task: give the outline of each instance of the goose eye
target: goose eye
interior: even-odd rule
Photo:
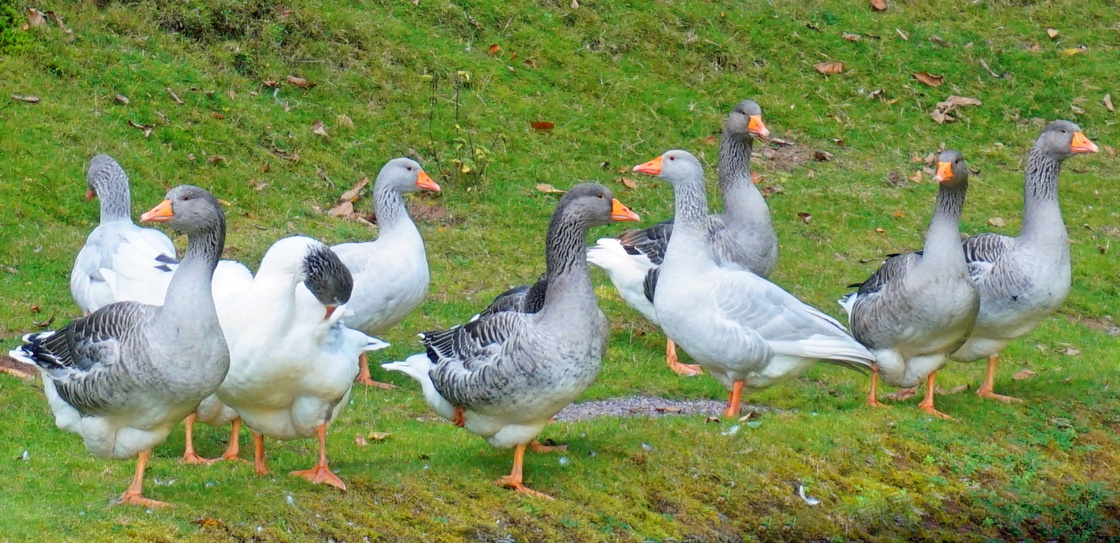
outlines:
[[[599,194],[596,196],[600,199],[604,199],[604,195],[603,194]]]
[[[668,158],[672,161],[675,160],[675,156],[671,156]]]

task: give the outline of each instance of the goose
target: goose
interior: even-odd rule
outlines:
[[[963,344],[976,321],[981,299],[976,285],[971,281],[961,241],[959,223],[968,185],[968,170],[963,156],[956,149],[940,152],[935,181],[940,182],[933,216],[921,251],[892,256],[853,294],[840,301],[849,316],[849,325],[855,339],[870,349],[876,358],[867,403],[872,406],[883,406],[877,399],[876,387],[879,376],[888,384],[909,388],[926,379],[927,393],[919,408],[933,416],[950,418],[934,408],[934,384],[936,372],[947,363],[949,355]]]
[[[230,351],[230,369],[217,392],[217,399],[233,410],[253,432],[255,471],[262,476],[269,473],[264,456],[264,437],[286,440],[315,437],[319,442],[319,460],[312,469],[291,472],[314,483],[323,483],[345,490],[346,484],[329,470],[326,453],[326,431],[345,405],[358,370],[358,357],[366,351],[385,348],[388,344],[340,324],[354,285],[351,273],[328,246],[310,238],[297,236],[279,240],[267,251],[249,288],[224,299],[218,307],[218,314]]]
[[[651,276],[654,309],[662,330],[730,391],[725,417],[739,416],[742,390],[759,390],[798,375],[818,359],[860,370],[870,369],[875,358],[867,349],[848,335],[840,323],[751,271],[719,265],[716,252],[710,242],[706,195],[702,166],[695,156],[683,150],[670,150],[659,157],[635,167],[634,171],[659,177],[673,185],[675,197],[675,226],[662,263]]]
[[[184,185],[172,189],[161,204],[141,216],[142,222],[166,222],[172,229],[188,235],[186,254],[174,276],[162,307],[126,301],[108,304],[58,330],[26,335],[24,343],[10,355],[38,367],[43,377],[45,393],[58,427],[81,435],[88,450],[96,456],[117,459],[137,457],[135,477],[118,502],[157,508],[168,504],[142,496],[143,475],[152,449],[163,441],[173,427],[218,389],[229,367],[229,354],[211,295],[211,279],[225,241],[225,219],[218,201],[208,192],[196,186]]]
[[[764,278],[769,277],[778,262],[779,246],[765,199],[752,180],[750,170],[751,151],[755,137],[769,138],[769,131],[763,122],[761,107],[753,100],[743,100],[734,107],[723,126],[719,159],[720,188],[724,198],[725,212],[707,216],[709,239],[716,261],[722,266],[749,270]],[[602,238],[586,252],[589,262],[605,270],[623,299],[651,322],[658,324],[652,301],[645,293],[645,281],[649,271],[661,264],[673,229],[673,218],[645,229],[627,231],[615,238]],[[701,371],[698,365],[680,364],[674,343],[670,337],[666,345],[666,359],[669,367],[680,376],[698,375]]]
[[[71,294],[85,316],[104,306],[121,300],[115,296],[103,270],[129,273],[141,276],[149,272],[157,274],[171,262],[175,262],[175,248],[170,238],[160,231],[135,225],[132,220],[129,179],[122,167],[109,155],[99,154],[92,159],[87,174],[87,199],[98,198],[100,206],[100,223],[90,234],[76,258],[70,279]],[[161,303],[147,300],[135,300],[147,303]]]
[[[976,323],[966,342],[950,356],[954,360],[965,362],[988,359],[986,377],[976,393],[981,397],[1008,402],[1021,400],[993,392],[994,375],[1001,351],[1013,340],[1030,332],[1063,303],[1070,290],[1071,272],[1069,242],[1058,199],[1058,177],[1062,162],[1074,155],[1098,152],[1098,146],[1086,137],[1079,126],[1066,120],[1056,120],[1046,125],[1030,149],[1025,176],[1023,224],[1018,238],[985,232],[968,238],[962,244],[972,279],[980,290],[980,309]]]
[[[420,383],[424,398],[437,414],[484,438],[495,448],[514,448],[514,462],[511,474],[495,483],[528,495],[552,499],[525,486],[522,471],[525,449],[558,411],[575,399],[592,383],[599,371],[608,335],[608,323],[597,305],[583,248],[589,227],[616,221],[638,220],[638,216],[612,197],[609,190],[595,182],[574,186],[561,199],[552,216],[546,239],[546,284],[543,305],[534,314],[517,310],[497,311],[450,329],[420,334],[426,352],[410,356],[404,361],[382,364],[385,369],[405,373]]]
[[[419,190],[439,191],[440,188],[414,160],[402,157],[391,160],[382,167],[374,183],[373,196],[379,233],[377,240],[368,242],[339,244],[331,247],[353,275],[355,286],[342,321],[346,326],[372,336],[379,336],[398,323],[423,303],[429,287],[429,272],[423,240],[404,203],[403,194]],[[372,381],[369,370],[367,358],[364,353],[360,360],[359,384],[393,389],[393,385]]]

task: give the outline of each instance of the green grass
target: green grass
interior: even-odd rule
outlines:
[[[55,327],[79,315],[67,291],[69,267],[98,213],[84,198],[84,170],[94,153],[109,152],[130,172],[135,212],[151,208],[172,185],[198,183],[229,203],[228,255],[254,267],[272,240],[300,232],[330,243],[371,238],[370,228],[324,215],[340,193],[396,155],[417,156],[445,191],[412,202],[446,208],[445,216],[421,221],[432,270],[432,292],[425,306],[388,334],[390,360],[416,351],[414,332],[462,322],[504,288],[533,280],[543,267],[542,233],[556,198],[533,188],[597,179],[651,223],[672,213],[667,185],[643,176],[635,189],[624,189],[618,172],[675,147],[689,149],[714,168],[718,150],[709,140],[734,102],[750,96],[761,104],[773,134],[836,157],[829,162],[755,158],[764,183],[785,189],[769,199],[783,254],[774,281],[832,315],[845,284],[866,278],[884,253],[919,247],[932,206],[933,183],[886,182],[920,168],[912,160],[944,145],[963,151],[975,175],[963,218],[964,231],[1017,232],[1025,153],[1044,119],[1071,118],[1097,143],[1116,147],[1120,123],[1100,102],[1106,92],[1120,103],[1120,61],[1114,7],[1107,1],[896,2],[874,14],[860,2],[821,0],[738,3],[679,0],[662,2],[546,1],[522,5],[496,1],[198,0],[0,5],[0,265],[0,348],[53,317]],[[511,455],[435,418],[405,376],[374,374],[402,386],[396,391],[356,390],[328,445],[332,465],[351,488],[345,494],[284,475],[313,463],[314,442],[268,443],[273,477],[257,478],[248,465],[178,466],[181,432],[157,449],[147,475],[150,495],[179,505],[163,512],[107,505],[127,484],[134,464],[91,458],[77,437],[56,429],[38,386],[0,375],[0,541],[60,540],[255,541],[640,541],[1046,539],[1078,541],[1120,537],[1118,342],[1100,326],[1120,313],[1115,262],[1117,157],[1104,153],[1068,160],[1060,187],[1074,258],[1073,292],[1058,314],[1006,350],[996,390],[1027,399],[1023,406],[981,402],[971,393],[938,398],[938,407],[960,422],[931,421],[908,402],[886,411],[863,407],[866,378],[824,367],[747,399],[781,409],[733,436],[697,417],[601,420],[549,426],[541,436],[570,444],[566,457],[529,454],[527,484],[559,498],[554,503],[525,498],[489,484],[509,470]],[[676,398],[724,398],[724,390],[710,378],[678,379],[663,367],[663,336],[622,303],[602,273],[594,272],[600,303],[613,324],[608,358],[586,400],[641,393]],[[960,122],[938,126],[927,113],[950,95],[978,97],[985,104],[960,111]],[[58,12],[68,26],[18,30],[26,6]],[[938,376],[945,387],[981,381],[982,366],[954,364]],[[197,438],[203,455],[218,454],[225,431],[204,427]],[[292,74],[317,83],[311,90],[263,84]],[[846,62],[845,74],[823,77],[812,66],[831,59]],[[945,76],[945,85],[930,89],[910,77],[917,70]],[[390,439],[359,447],[353,438],[374,431],[392,432]],[[823,503],[811,508],[795,495],[799,483]],[[6,101],[12,94],[40,96],[39,104]],[[1015,382],[1009,376],[1026,367],[1040,374]],[[329,139],[311,133],[316,119],[326,123]],[[548,133],[531,130],[533,120],[556,123]],[[992,78],[981,61],[1012,77]],[[154,126],[149,138],[128,122]],[[1068,342],[1080,355],[1061,354]]]

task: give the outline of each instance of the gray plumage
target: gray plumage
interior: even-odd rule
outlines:
[[[525,313],[536,313],[543,307],[547,288],[547,276],[543,274],[531,285],[523,285],[512,288],[498,295],[476,318],[487,316],[502,312],[511,311]]]
[[[304,260],[303,269],[305,276],[304,283],[315,297],[325,306],[337,306],[345,304],[349,301],[354,285],[352,274],[346,266],[330,248],[324,245],[311,245]]]

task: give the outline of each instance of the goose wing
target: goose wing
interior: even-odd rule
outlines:
[[[661,265],[673,230],[673,218],[644,229],[629,230],[622,233],[617,238],[627,253],[638,258],[643,258],[649,261],[650,265]]]
[[[994,267],[999,260],[1012,246],[1013,238],[993,233],[982,233],[965,239],[962,243],[971,278],[975,281],[982,281]]]
[[[490,403],[501,393],[509,377],[502,370],[502,353],[506,345],[527,324],[527,313],[507,311],[495,314],[445,330],[421,334],[421,340],[429,357],[436,365],[430,372],[430,376],[438,392],[454,405],[466,406]]]

